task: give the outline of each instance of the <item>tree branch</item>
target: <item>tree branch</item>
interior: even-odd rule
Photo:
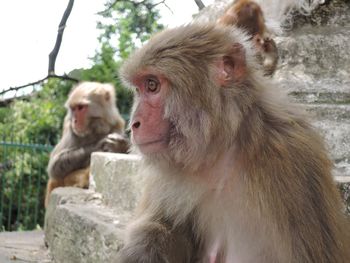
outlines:
[[[205,7],[205,6],[201,0],[194,0],[197,5],[200,11],[201,10]]]
[[[112,8],[113,10],[113,7],[121,0],[115,0],[114,2],[109,5],[107,9],[104,10],[97,13],[97,14],[102,15],[108,13]]]
[[[15,87],[11,87],[8,89],[0,91],[0,96],[3,95],[8,92],[13,91],[17,91],[26,87],[27,87],[42,83],[43,82],[48,79],[53,78],[61,79],[66,80],[72,81],[75,82],[79,82],[79,80],[68,76],[69,75],[64,75],[60,76],[60,75],[51,74],[37,81],[33,82],[23,85]]]
[[[147,9],[150,9],[155,7],[161,4],[163,4],[173,13],[169,6],[166,4],[166,0],[163,0],[157,3],[153,4],[147,3],[147,0],[145,0],[138,2],[132,1],[128,1],[136,7],[142,5],[146,6]],[[102,15],[108,13],[117,3],[123,1],[121,0],[114,0],[106,9],[97,13],[97,14]]]
[[[63,35],[66,25],[66,23],[68,19],[72,9],[73,8],[74,0],[69,0],[68,6],[67,7],[63,15],[60,23],[58,28],[58,32],[55,45],[53,49],[49,55],[49,62],[48,71],[48,75],[56,73],[55,72],[55,66],[56,60],[61,44]]]
[[[52,78],[56,78],[76,82],[80,81],[78,79],[72,78],[67,75],[66,74],[61,76],[55,74],[55,64],[56,60],[61,44],[65,27],[66,27],[66,23],[72,10],[74,2],[74,0],[69,0],[69,2],[66,8],[59,25],[55,45],[52,51],[50,52],[49,57],[48,75],[45,77],[39,80],[23,85],[15,87],[11,87],[7,89],[0,91],[0,96],[12,91],[16,92],[21,89],[41,83],[48,79]],[[5,100],[0,100],[1,103]]]

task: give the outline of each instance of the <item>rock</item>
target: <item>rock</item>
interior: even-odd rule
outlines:
[[[140,158],[136,155],[118,154],[114,154],[99,152],[97,152],[92,154],[91,174],[96,188],[96,191],[102,194],[104,203],[119,210],[131,211],[135,208],[136,202],[141,193],[142,184],[143,178],[138,174],[138,170]]]
[[[88,263],[105,262],[115,262],[117,253],[122,246],[123,232],[132,215],[130,208],[135,206],[138,201],[142,185],[138,181],[131,178],[139,176],[135,174],[119,173],[118,168],[127,172],[130,168],[133,172],[140,162],[137,157],[110,153],[96,153],[91,161],[98,163],[93,165],[92,171],[96,172],[100,165],[108,165],[109,169],[102,169],[97,176],[101,178],[96,181],[96,189],[102,189],[103,193],[101,194],[94,191],[70,187],[55,189],[52,193],[46,215],[45,222],[45,238],[55,262],[61,263],[65,262],[74,263],[84,262]],[[342,196],[346,202],[346,211],[350,214],[350,177],[344,176],[336,176],[336,180],[341,190]],[[108,207],[102,198],[103,194],[107,194],[108,198],[121,198],[122,194],[120,189],[127,189],[127,195],[133,202],[121,199],[122,205],[112,202],[108,203]],[[105,177],[110,183],[107,190],[104,185],[98,186],[98,180],[103,180]],[[112,182],[110,176],[109,171],[114,171],[117,175],[118,179],[114,178]],[[120,188],[119,182],[122,182],[124,188]],[[125,161],[129,167],[120,163]]]
[[[346,176],[347,177],[342,176],[338,176],[340,177],[337,177],[338,186],[340,190],[342,198],[343,198],[345,206],[345,211],[349,216],[350,214],[350,177]]]
[[[344,0],[325,0],[326,3],[322,5],[318,8],[312,12],[310,16],[296,15],[294,19],[294,23],[293,28],[297,29],[306,25],[310,27],[321,26],[326,26],[330,27],[335,26],[349,26],[350,22],[350,1]]]
[[[311,28],[305,27],[292,32],[285,36],[275,38],[278,48],[280,58],[278,66],[278,71],[276,75],[277,79],[284,79],[288,81],[290,75],[295,76],[300,76],[302,80],[307,76],[306,80],[311,80],[312,82],[317,79],[320,80],[338,80],[344,83],[350,84],[350,69],[348,66],[350,63],[349,49],[350,51],[350,26],[345,27],[330,28],[320,27],[315,27]]]
[[[69,187],[57,188],[52,192],[48,208],[45,219],[45,240],[50,250],[52,256],[55,262],[62,263],[66,262],[73,263],[77,263],[84,262],[88,263],[105,262],[114,262],[117,252],[122,245],[123,232],[126,222],[130,219],[130,214],[119,211],[115,211],[102,204],[101,195],[91,190]]]
[[[0,232],[0,263],[17,263],[34,262],[47,263],[52,262],[52,260],[47,249],[44,244],[44,232],[41,230],[33,230],[35,231],[12,232]]]

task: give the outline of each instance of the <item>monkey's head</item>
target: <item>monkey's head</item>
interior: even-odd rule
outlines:
[[[164,31],[152,37],[145,46],[134,53],[123,65],[120,72],[123,81],[135,91],[134,102],[130,125],[132,133],[132,142],[148,160],[165,160],[184,168],[188,167],[195,168],[218,155],[218,151],[224,151],[233,145],[236,130],[242,118],[241,104],[248,108],[252,101],[249,89],[254,89],[250,83],[250,77],[253,66],[248,66],[253,58],[253,53],[243,34],[237,29],[220,28],[210,25],[199,25],[194,24]]]
[[[73,133],[79,137],[85,137],[91,134],[107,134],[117,121],[115,117],[119,115],[116,105],[115,90],[113,86],[109,84],[105,84],[94,82],[83,82],[74,87],[70,93],[67,101],[65,105],[67,109],[68,113],[66,120],[67,120]]]

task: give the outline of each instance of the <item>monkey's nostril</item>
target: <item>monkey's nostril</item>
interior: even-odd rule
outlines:
[[[132,128],[136,129],[140,127],[141,123],[138,121],[137,121],[133,123]]]

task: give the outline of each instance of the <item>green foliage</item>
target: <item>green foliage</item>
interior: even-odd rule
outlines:
[[[32,230],[38,225],[43,225],[44,215],[45,211],[43,207],[46,181],[47,177],[45,170],[46,165],[48,161],[48,151],[51,147],[46,147],[46,150],[38,149],[34,145],[16,144],[0,144],[1,161],[7,165],[1,170],[0,187],[0,227],[4,230]]]
[[[7,113],[0,125],[1,142],[0,143],[0,228],[7,230],[29,230],[33,229],[38,225],[43,225],[44,212],[43,201],[47,177],[46,168],[49,156],[50,146],[39,146],[32,143],[49,144],[54,145],[57,141],[60,135],[62,124],[64,114],[65,116],[64,102],[71,86],[68,82],[55,79],[50,79],[39,91],[35,92],[29,100],[16,100],[7,111]]]
[[[112,7],[107,1],[105,11],[101,13],[102,21],[98,22],[97,27],[101,32],[99,39],[101,44],[100,48],[92,59],[94,63],[93,68],[82,71],[81,78],[84,80],[89,80],[113,83],[116,87],[118,107],[123,116],[128,116],[132,102],[132,94],[122,86],[117,75],[122,60],[126,58],[138,45],[149,39],[151,34],[164,28],[156,22],[160,17],[159,12],[156,8],[152,0],[145,0],[140,2],[134,1],[121,0],[116,2]]]
[[[130,110],[132,101],[132,97],[130,92],[121,85],[119,80],[117,76],[117,70],[120,66],[120,62],[114,60],[114,50],[108,43],[104,43],[101,48],[101,52],[95,56],[95,64],[89,69],[80,71],[80,80],[103,82],[112,83],[116,87],[117,99],[117,105],[119,109],[123,116],[127,116]]]
[[[42,88],[41,90],[34,93],[30,100],[18,100],[13,103],[7,113],[0,125],[0,131],[4,134],[11,135],[12,141],[17,141],[21,138],[28,138],[38,143],[46,144],[44,143],[55,144],[57,141],[58,135],[60,132],[65,111],[64,106],[64,102],[71,86],[70,83],[56,79],[50,79]]]
[[[3,107],[1,108],[0,109],[0,123],[4,123],[5,121],[6,116],[9,114],[10,110],[9,108]]]
[[[35,145],[26,145],[31,143],[55,145],[60,137],[65,113],[64,103],[73,84],[72,82],[58,79],[50,79],[29,97],[24,100],[20,99],[14,101],[9,108],[0,108],[0,168],[0,230],[31,229],[35,228],[37,224],[42,225],[44,216],[43,199],[45,186],[47,179],[46,168],[49,156],[50,147],[39,148]],[[121,0],[111,7],[106,2],[106,11],[101,14],[101,20],[97,26],[101,31],[100,45],[92,59],[94,65],[89,69],[74,69],[70,75],[83,81],[91,81],[106,82],[114,84],[116,88],[118,107],[124,118],[129,114],[132,101],[132,97],[129,91],[122,87],[117,73],[123,59],[127,57],[133,49],[148,39],[151,34],[164,28],[156,22],[159,18],[159,13],[152,0],[134,1]]]
[[[163,29],[163,25],[156,23],[160,17],[157,7],[153,0],[135,1],[122,0],[120,1],[115,1],[114,5],[111,8],[110,3],[106,3],[106,11],[102,12],[101,14],[104,19],[104,22],[98,22],[97,27],[103,32],[99,38],[101,43],[108,43],[116,49],[116,53],[121,59],[125,59],[137,46],[149,39],[150,35],[155,32],[159,31]],[[114,47],[113,42],[117,44]],[[117,41],[113,40],[117,39]]]

